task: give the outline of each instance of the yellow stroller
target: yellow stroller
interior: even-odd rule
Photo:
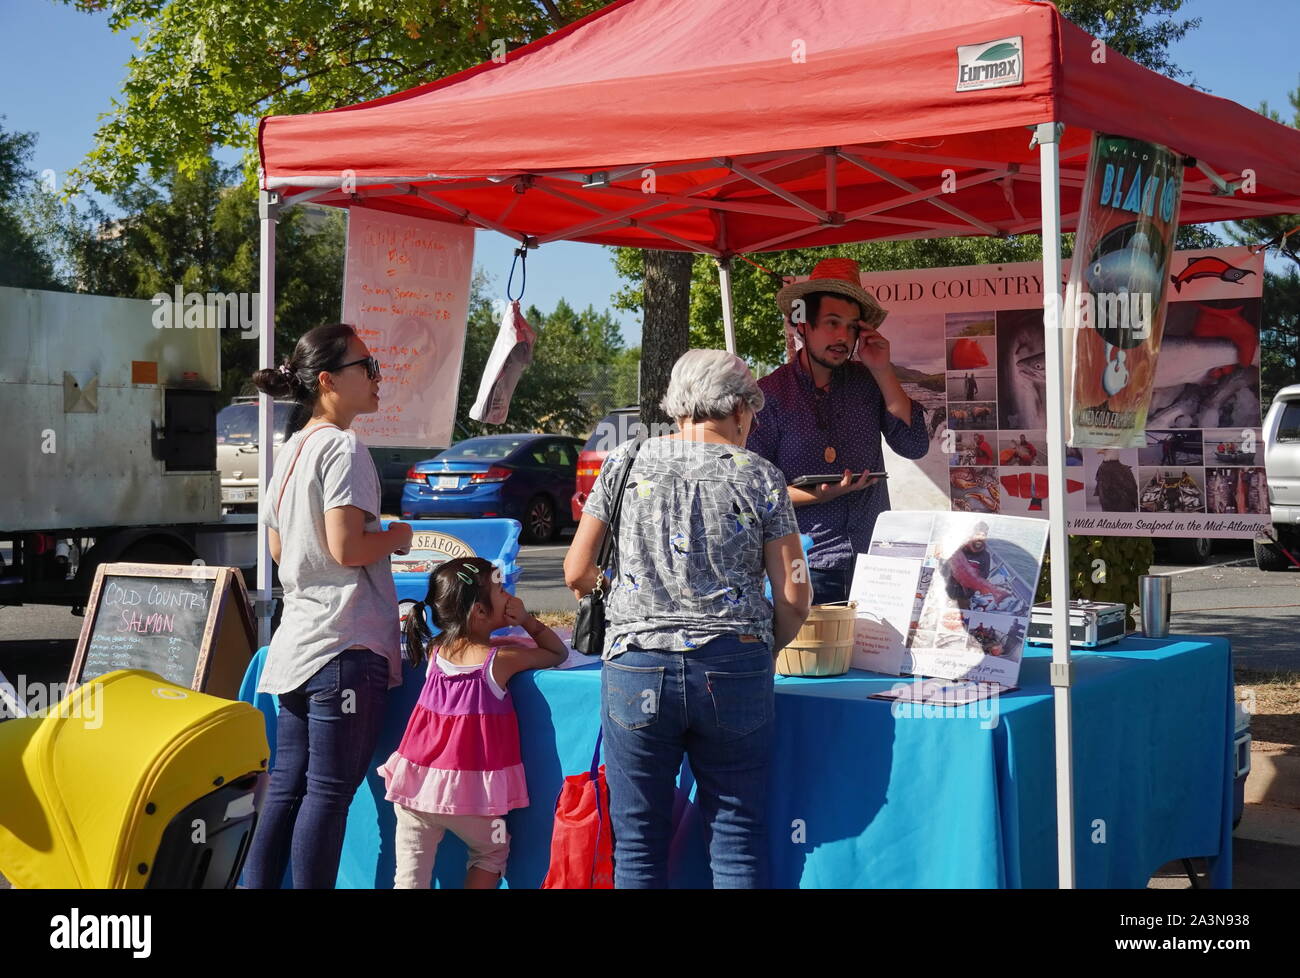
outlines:
[[[77,688],[43,717],[12,719],[0,724],[0,872],[18,888],[227,888],[235,886],[252,837],[269,755],[262,714],[249,704],[223,699],[174,685],[147,671],[124,670],[108,673]]]

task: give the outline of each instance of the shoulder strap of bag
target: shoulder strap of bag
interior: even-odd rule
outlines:
[[[643,439],[638,438],[633,444],[620,477],[611,512],[611,517],[604,534],[598,554],[597,565],[601,578],[608,567],[616,543],[618,524],[624,495],[630,472]]]
[[[328,423],[319,425],[305,436],[300,443],[289,469],[286,473],[278,496],[275,510],[277,519],[283,495],[307,440],[323,428],[332,428],[339,430],[338,426]]]
[[[603,734],[603,727],[598,729],[592,761],[589,773],[590,780],[594,782],[598,780],[599,774],[600,759]],[[599,806],[599,796],[597,802]]]

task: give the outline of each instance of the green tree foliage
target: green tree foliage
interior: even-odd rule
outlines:
[[[1123,603],[1128,606],[1130,627],[1135,627],[1134,610],[1138,593],[1138,578],[1148,573],[1154,560],[1154,542],[1149,538],[1111,537],[1091,537],[1070,535],[1069,539],[1070,573],[1070,599]],[[1051,596],[1050,587],[1051,556],[1050,543],[1045,555],[1035,600],[1039,602],[1048,600]]]
[[[39,198],[41,191],[29,166],[36,140],[35,134],[10,132],[0,129],[0,286],[53,290],[61,290],[65,286],[56,273],[53,257],[38,235],[32,233],[24,216],[24,198]]]
[[[604,0],[383,0],[61,0],[83,11],[107,11],[110,30],[138,32],[141,51],[129,61],[122,91],[96,134],[94,147],[84,164],[70,175],[74,190],[87,182],[104,194],[132,183],[141,166],[155,179],[174,169],[188,176],[200,171],[214,144],[242,148],[253,162],[257,122],[264,115],[309,113],[364,101],[435,80],[492,58],[498,39],[507,52],[604,6]]]
[[[1054,0],[1063,16],[1088,33],[1102,40],[1113,50],[1147,67],[1176,79],[1186,78],[1190,73],[1173,64],[1168,49],[1200,24],[1200,18],[1181,19],[1177,16],[1188,3],[1184,0]]]
[[[1300,381],[1297,365],[1300,360],[1300,215],[1285,215],[1236,222],[1228,227],[1228,235],[1236,243],[1249,245],[1268,244],[1268,254],[1284,262],[1286,268],[1280,273],[1266,272],[1263,295],[1263,320],[1261,338],[1261,391],[1265,411],[1279,388]],[[1289,125],[1300,129],[1300,87],[1287,94],[1293,115]],[[1265,103],[1260,106],[1260,113],[1280,124],[1287,120]]]

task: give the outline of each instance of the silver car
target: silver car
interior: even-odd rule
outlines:
[[[258,397],[237,397],[217,414],[217,466],[221,474],[221,502],[225,512],[258,512],[258,469],[259,447],[257,442]],[[276,458],[295,406],[292,400],[276,400],[274,404],[274,453]]]
[[[232,513],[256,513],[258,508],[258,465],[257,422],[258,400],[257,396],[240,396],[219,412],[217,418],[217,466],[221,474],[222,510]],[[399,513],[401,494],[408,471],[414,465],[443,451],[446,447],[368,447],[381,480],[382,492],[381,508],[386,515]],[[274,441],[274,460],[278,460],[279,452],[296,405],[292,400],[276,400],[273,419]]]
[[[1257,566],[1264,571],[1284,570],[1296,565],[1291,555],[1300,561],[1300,385],[1293,385],[1281,389],[1275,396],[1263,425],[1266,478],[1275,543],[1256,539],[1254,549]]]

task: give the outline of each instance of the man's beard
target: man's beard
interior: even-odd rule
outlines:
[[[805,341],[804,351],[808,356],[810,360],[827,369],[833,371],[839,369],[843,364],[837,364],[829,362],[818,355],[813,353],[809,344]],[[847,363],[847,356],[845,361]]]

